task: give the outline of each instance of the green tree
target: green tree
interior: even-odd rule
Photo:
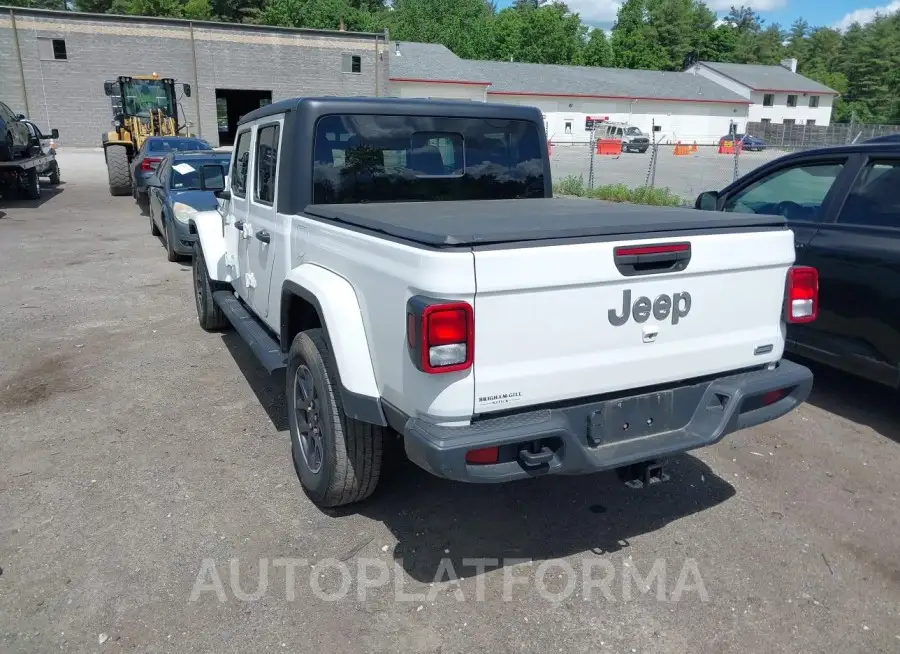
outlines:
[[[611,42],[616,66],[623,68],[646,69],[663,69],[667,61],[667,56],[660,44],[653,39],[648,28],[648,15],[646,0],[626,0],[618,10],[616,22],[612,30]]]
[[[92,13],[109,13],[113,4],[113,0],[75,0],[74,7],[77,11],[80,11]]]
[[[406,41],[418,41],[443,44],[460,57],[477,59],[487,57],[490,48],[489,37],[491,29],[490,22],[494,15],[493,7],[484,0],[395,0],[392,11],[386,12],[387,24],[395,38]]]
[[[10,0],[8,1],[4,0],[3,4],[15,7],[25,7],[39,9],[62,10],[66,10],[66,5],[65,0]]]
[[[599,29],[593,29],[590,32],[577,60],[577,63],[588,66],[611,67],[614,65],[614,58],[611,45],[603,30]]]

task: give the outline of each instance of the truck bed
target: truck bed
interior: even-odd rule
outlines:
[[[306,206],[305,213],[309,216],[341,223],[430,247],[451,248],[509,244],[543,240],[616,238],[625,235],[642,235],[756,228],[784,228],[786,221],[780,216],[705,211],[675,207],[658,207],[563,198],[461,201],[313,205]]]
[[[15,159],[8,161],[0,161],[0,170],[26,170],[48,164],[55,159],[55,154],[41,154],[27,158]]]

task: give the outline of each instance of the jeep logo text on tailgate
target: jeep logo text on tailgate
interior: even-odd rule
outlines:
[[[650,298],[643,296],[637,298],[632,305],[630,289],[626,289],[623,293],[621,314],[617,314],[616,309],[609,309],[608,314],[609,322],[614,326],[622,326],[632,317],[636,323],[646,322],[652,314],[657,321],[665,321],[671,314],[671,323],[675,325],[690,312],[691,304],[691,295],[687,292],[679,292],[671,296],[664,294],[660,295],[651,302]]]

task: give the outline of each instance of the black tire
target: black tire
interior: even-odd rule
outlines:
[[[111,145],[106,148],[106,160],[108,172],[109,188],[112,196],[123,196],[131,194],[132,188],[127,150],[125,146],[117,145]]]
[[[286,401],[294,465],[304,491],[315,505],[321,508],[330,508],[362,501],[371,495],[377,487],[382,465],[385,428],[349,418],[344,414],[338,389],[339,381],[332,353],[321,329],[312,329],[298,334],[294,339],[289,354],[286,375]],[[312,425],[318,432],[301,440],[301,424]],[[302,417],[298,417],[298,403],[307,401],[315,408],[312,414],[301,409]],[[312,397],[304,397],[300,389],[305,386],[310,387]],[[318,455],[310,444],[318,435]]]
[[[175,236],[171,221],[164,218],[165,238],[165,243],[168,262],[174,262],[179,261],[181,257],[174,249],[174,242]]]
[[[230,323],[222,310],[215,302],[212,296],[213,292],[228,289],[227,285],[210,280],[199,241],[194,244],[192,267],[192,274],[194,285],[194,295],[198,318],[201,327],[207,331],[219,331],[228,327]]]
[[[58,185],[61,183],[60,170],[57,162],[53,161],[50,166],[48,176],[50,185]]]
[[[30,200],[38,200],[41,196],[41,189],[39,177],[36,168],[31,168],[24,173],[24,189],[25,197]]]

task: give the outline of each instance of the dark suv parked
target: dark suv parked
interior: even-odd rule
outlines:
[[[788,325],[786,350],[897,388],[900,384],[900,200],[900,142],[870,142],[818,149],[787,155],[760,167],[719,191],[701,193],[695,207],[708,210],[783,215],[795,236],[796,264],[815,267],[819,275],[819,316],[814,323]]]

